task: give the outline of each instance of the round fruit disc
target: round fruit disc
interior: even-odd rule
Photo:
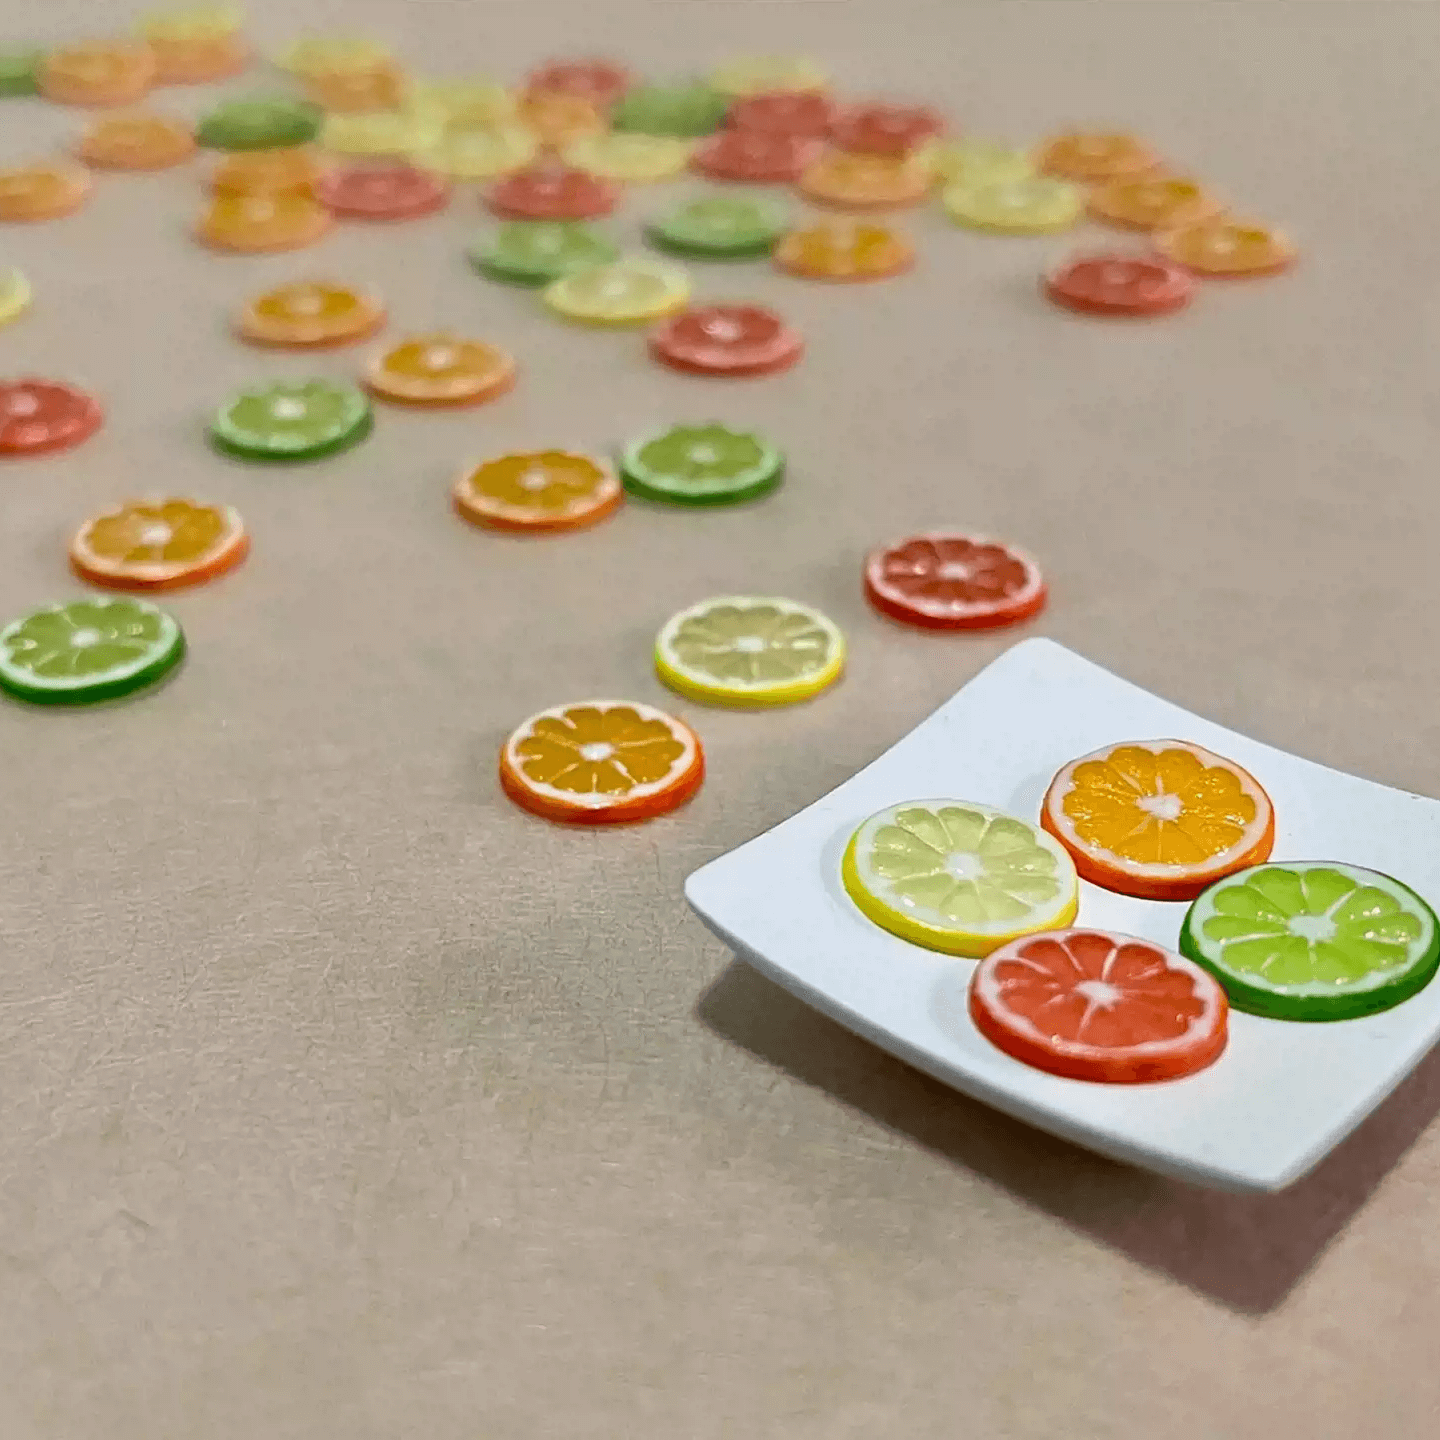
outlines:
[[[342,451],[365,437],[371,426],[371,406],[362,391],[350,384],[324,379],[305,381],[285,381],[240,392],[220,408],[211,425],[211,439],[220,450],[248,459],[280,461],[308,460]]]
[[[324,172],[312,154],[303,148],[235,153],[220,163],[210,181],[210,189],[217,195],[273,196],[293,195],[313,198],[316,185]]]
[[[818,159],[802,173],[799,183],[800,192],[814,202],[843,208],[864,209],[885,209],[912,204],[925,197],[933,184],[933,173],[928,165],[919,159],[902,156],[832,151]]]
[[[821,142],[806,137],[751,129],[727,129],[704,141],[691,156],[691,169],[715,179],[744,183],[780,184],[793,182],[819,158]]]
[[[1214,215],[1221,207],[1219,201],[1194,180],[1174,177],[1114,180],[1092,190],[1089,201],[1089,211],[1095,217],[1126,228],[1144,230],[1171,229],[1191,224]]]
[[[235,567],[249,551],[249,537],[239,514],[231,507],[199,505],[187,499],[131,501],[86,522],[71,541],[70,558],[74,572],[94,584],[123,589],[168,589],[205,582]]]
[[[332,36],[319,35],[306,37],[292,44],[276,57],[276,65],[303,78],[334,73],[368,72],[392,63],[393,57],[389,48],[381,42],[366,37],[342,35]]]
[[[546,220],[579,220],[600,218],[612,212],[618,200],[618,193],[613,185],[582,170],[545,166],[525,170],[502,180],[487,193],[486,200],[490,210],[504,218]]]
[[[619,98],[631,84],[629,74],[624,68],[608,61],[592,60],[551,61],[530,74],[526,88],[532,91],[573,94],[589,100],[598,106],[607,107]]]
[[[1041,824],[1070,851],[1082,877],[1117,893],[1162,900],[1192,899],[1215,880],[1268,859],[1274,839],[1274,812],[1269,798],[1254,777],[1235,763],[1187,741],[1164,740],[1118,743],[1068,763],[1055,776],[1044,799]]]
[[[319,241],[334,224],[330,212],[314,200],[300,195],[272,195],[216,196],[197,227],[197,238],[210,247],[240,253],[274,252],[300,248]]]
[[[714,505],[744,502],[768,493],[780,483],[785,465],[782,453],[755,434],[734,431],[718,424],[679,426],[632,443],[621,456],[621,474],[627,490],[649,500],[690,505]]]
[[[864,588],[867,599],[882,613],[903,623],[933,629],[976,629],[998,627],[1022,621],[1040,611],[1047,599],[1047,588],[1036,561],[1012,546],[982,537],[955,533],[930,533],[911,537],[871,552],[864,565]]]
[[[201,119],[196,131],[197,143],[208,148],[235,151],[286,149],[308,144],[319,132],[324,114],[317,106],[285,98],[261,96],[223,102]]]
[[[19,699],[42,704],[77,704],[111,700],[154,684],[177,665],[185,653],[185,638],[177,622],[165,612],[137,598],[87,598],[39,608],[0,629],[0,688]]]
[[[115,42],[87,44],[51,51],[42,61],[38,75],[38,87],[46,98],[61,104],[111,106],[131,104],[144,97],[154,80],[156,71],[155,56],[148,45]]]
[[[655,664],[659,679],[682,696],[706,703],[739,707],[771,707],[800,702],[819,694],[838,680],[844,668],[845,648],[842,632],[828,617],[812,607],[777,597],[727,596],[701,602],[671,617],[656,637]]]
[[[690,201],[669,212],[647,226],[647,237],[660,247],[683,255],[711,258],[748,258],[770,254],[785,229],[786,217],[778,207],[760,200],[714,196]]]
[[[834,118],[834,108],[823,95],[812,93],[777,92],[752,95],[736,101],[730,108],[727,118],[728,125],[736,130],[755,131],[819,140],[827,137]]]
[[[404,163],[353,166],[329,173],[320,179],[316,187],[316,198],[335,215],[346,218],[389,220],[416,218],[442,209],[449,199],[449,186],[434,175]]]
[[[370,70],[334,71],[305,77],[305,92],[308,99],[328,112],[345,114],[395,110],[405,99],[405,80],[401,71],[392,64],[387,63]]]
[[[848,282],[882,279],[904,272],[914,263],[915,253],[909,242],[884,227],[843,222],[832,223],[790,232],[782,238],[774,253],[775,262],[781,269],[804,278]]]
[[[546,287],[542,297],[550,308],[570,320],[599,325],[625,325],[643,323],[672,314],[687,305],[691,289],[688,277],[677,267],[637,260],[621,260],[605,265],[593,266],[561,277]]]
[[[1033,1068],[1082,1081],[1129,1084],[1171,1080],[1200,1071],[1220,1057],[1227,1043],[1229,1006],[1222,988],[1198,965],[1150,941],[1111,932],[1073,928],[1016,940],[991,953],[973,972],[969,993],[969,1012],[978,1030],[999,1049]]]
[[[505,455],[462,475],[453,490],[454,505],[462,516],[484,527],[526,532],[570,530],[590,525],[614,512],[623,500],[623,488],[609,466],[586,455],[555,450]]]
[[[516,364],[511,356],[490,345],[446,335],[430,335],[407,340],[378,357],[367,369],[365,381],[372,393],[386,400],[419,405],[463,405],[484,402],[508,391],[514,383]]]
[[[242,73],[249,63],[249,52],[239,36],[225,35],[190,39],[151,39],[149,43],[156,62],[155,85],[184,85],[209,83]]]
[[[428,169],[455,179],[484,180],[512,174],[523,169],[533,161],[539,150],[538,140],[532,132],[516,124],[499,124],[493,128],[450,131],[429,147],[416,152],[414,158]]]
[[[446,81],[415,86],[410,94],[407,108],[429,126],[440,131],[481,131],[515,122],[516,108],[515,96],[504,86],[488,79]]]
[[[775,373],[793,366],[804,352],[800,334],[786,325],[774,311],[758,306],[715,305],[687,310],[663,323],[648,339],[652,355],[673,368],[699,374],[746,376]]]
[[[1408,887],[1387,875],[1337,862],[1290,862],[1258,866],[1222,880],[1203,892],[1189,908],[1181,929],[1180,950],[1219,979],[1235,1009],[1283,1020],[1324,1021],[1349,1019],[1389,1009],[1430,984],[1440,963],[1440,926],[1431,907]]]
[[[172,167],[189,159],[196,149],[194,137],[189,127],[181,122],[156,115],[137,113],[129,115],[108,116],[88,127],[77,148],[78,157],[93,168],[150,171]]]
[[[564,158],[569,164],[590,174],[609,180],[634,183],[652,182],[674,177],[685,170],[694,148],[691,141],[679,138],[638,133],[608,133],[580,138],[564,150]]]
[[[607,264],[619,258],[617,247],[582,223],[558,221],[518,221],[502,224],[493,237],[469,250],[470,261],[485,275],[503,282],[534,287],[546,285],[564,275],[593,266]]]
[[[0,325],[5,325],[15,320],[28,309],[32,298],[31,288],[25,276],[18,270],[13,269],[0,272]]]
[[[1063,181],[1041,177],[1007,182],[957,183],[946,188],[942,195],[942,204],[952,220],[969,228],[1004,234],[1054,233],[1071,228],[1084,214],[1084,198],[1078,187]]]
[[[828,74],[815,60],[802,56],[745,56],[735,58],[718,66],[709,77],[711,87],[723,94],[738,98],[770,93],[803,93],[823,91],[829,83]]]
[[[651,135],[693,138],[711,133],[722,125],[728,106],[728,97],[706,86],[653,86],[630,90],[616,105],[612,113],[613,129]]]
[[[440,126],[429,118],[411,111],[398,110],[353,114],[329,114],[320,133],[320,145],[331,153],[367,157],[396,157],[423,152],[443,138]]]
[[[67,215],[79,209],[89,194],[91,182],[85,171],[57,166],[39,165],[17,169],[0,170],[0,221],[42,221]]]
[[[0,98],[16,97],[35,94],[38,90],[38,71],[43,61],[43,51],[34,50],[14,51],[0,51]]]
[[[240,7],[228,5],[199,5],[152,11],[142,16],[138,29],[140,34],[149,42],[223,37],[237,32],[244,23],[244,12]]]
[[[519,117],[522,124],[531,131],[540,145],[549,148],[561,148],[603,131],[607,122],[601,109],[595,102],[580,95],[559,91],[545,91],[531,90],[519,105]]]
[[[1034,162],[1027,153],[990,141],[969,139],[926,145],[923,151],[924,157],[936,175],[946,186],[960,182],[969,185],[1012,183],[1032,179],[1036,173]]]
[[[1078,883],[1073,863],[1062,847],[1037,827],[991,808],[961,800],[911,800],[871,815],[852,835],[842,860],[841,877],[845,890],[863,914],[880,927],[912,943],[946,953],[980,957],[1017,938],[1071,923],[1078,907]]]
[[[928,107],[873,103],[848,108],[836,116],[830,127],[830,139],[837,148],[845,152],[886,156],[905,156],[940,134],[944,128],[943,118]]]
[[[103,413],[98,403],[89,395],[77,388],[64,383],[40,380],[0,381],[0,455],[17,456],[46,453],[67,449],[89,438],[102,425]]]
[[[500,752],[500,781],[507,795],[519,806],[547,819],[563,823],[602,824],[646,820],[675,809],[693,796],[704,779],[704,756],[699,737],[686,724],[647,704],[602,700],[555,707],[531,717],[514,731]]]
[[[1157,247],[1171,260],[1203,275],[1215,277],[1233,277],[1273,274],[1286,268],[1295,260],[1296,251],[1292,243],[1279,232],[1259,224],[1213,219],[1156,236]]]
[[[245,339],[257,344],[278,346],[321,347],[349,343],[372,334],[384,321],[384,310],[378,300],[350,288],[320,283],[303,282],[287,284],[258,296],[244,307],[236,321],[236,330]]]
[[[1159,158],[1144,142],[1128,134],[1074,133],[1055,137],[1043,147],[1038,158],[1038,168],[1048,174],[1080,182],[1093,183],[1145,174],[1159,166]]]
[[[1045,293],[1058,305],[1090,315],[1164,315],[1188,305],[1195,292],[1195,283],[1188,270],[1156,255],[1083,255],[1054,269],[1044,278]]]

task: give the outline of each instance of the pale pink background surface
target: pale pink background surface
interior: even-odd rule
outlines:
[[[416,70],[515,74],[553,52],[609,51],[663,76],[740,51],[807,50],[829,63],[847,92],[933,99],[971,131],[1026,140],[1068,123],[1130,125],[1257,215],[1290,225],[1305,253],[1289,279],[1206,290],[1191,314],[1138,329],[1071,320],[1036,299],[1034,276],[1068,241],[995,240],[954,231],[935,210],[907,221],[923,252],[914,276],[861,291],[812,288],[757,267],[694,267],[701,295],[771,301],[807,331],[812,354],[792,375],[728,388],[652,368],[637,335],[576,333],[466,270],[462,247],[487,221],[469,191],[445,215],[397,228],[351,226],[299,256],[218,259],[189,241],[201,168],[105,181],[79,218],[0,232],[0,251],[36,284],[34,313],[0,333],[0,368],[85,381],[110,410],[103,434],[68,457],[5,466],[0,611],[70,594],[63,542],[87,513],[138,491],[188,492],[236,504],[256,535],[242,572],[172,603],[194,646],[182,676],[145,702],[83,715],[0,708],[6,825],[0,855],[0,1432],[9,1440],[647,1440],[847,1436],[1406,1440],[1436,1427],[1440,1063],[1431,1061],[1318,1173],[1278,1199],[1214,1197],[1108,1164],[970,1104],[826,1022],[726,956],[682,905],[684,874],[811,801],[899,737],[1009,642],[905,633],[867,611],[857,581],[867,546],[921,526],[959,524],[1015,537],[1045,560],[1054,592],[1043,632],[1172,699],[1274,744],[1387,783],[1440,795],[1434,659],[1440,635],[1433,94],[1440,12],[1434,5],[650,3],[252,3],[253,33],[272,48],[303,24],[385,35]],[[850,634],[850,677],[815,705],[757,717],[676,705],[704,734],[712,777],[688,811],[622,834],[567,834],[512,809],[491,778],[500,738],[536,708],[598,694],[666,701],[648,666],[650,638],[670,611],[717,591],[781,591],[824,606]],[[351,373],[357,356],[267,358],[228,338],[226,312],[266,284],[306,273],[378,285],[397,335],[446,323],[514,348],[522,383],[494,408],[442,417],[385,413],[365,447],[317,468],[280,472],[225,463],[200,442],[202,418],[233,387],[274,374]],[[632,508],[588,535],[507,543],[453,519],[445,492],[459,466],[515,446],[607,447],[652,425],[713,416],[764,428],[793,459],[788,485],[763,505],[708,515]],[[4,101],[0,154],[22,161],[74,136],[78,114]],[[49,0],[36,39],[117,30],[127,7]],[[619,229],[681,193],[680,186],[637,192]],[[212,93],[173,91],[157,103],[198,114]],[[23,6],[8,0],[2,33],[24,39]]]

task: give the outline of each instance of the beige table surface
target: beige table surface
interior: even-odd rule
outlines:
[[[813,288],[758,267],[697,269],[701,293],[773,301],[805,328],[813,352],[791,375],[731,388],[659,372],[633,334],[575,333],[466,269],[462,244],[486,222],[469,192],[446,215],[399,228],[344,228],[307,255],[219,259],[189,241],[201,169],[104,182],[79,218],[0,234],[0,250],[35,281],[34,313],[0,335],[0,370],[76,378],[105,398],[109,425],[72,455],[4,468],[0,611],[68,594],[63,542],[87,512],[140,491],[191,492],[236,503],[254,528],[254,556],[229,580],[173,600],[194,648],[177,682],[142,702],[82,715],[0,708],[5,818],[0,903],[0,1431],[5,1440],[681,1440],[842,1437],[1403,1440],[1436,1430],[1440,1315],[1440,1062],[1430,1061],[1314,1176],[1275,1199],[1217,1197],[1104,1162],[957,1097],[809,1011],[723,952],[681,903],[684,875],[817,797],[904,733],[1010,642],[906,633],[868,612],[856,583],[866,547],[919,526],[956,523],[1017,538],[1045,559],[1054,590],[1044,632],[1150,689],[1269,742],[1388,783],[1440,795],[1435,655],[1440,633],[1434,72],[1440,16],[1435,4],[485,3],[259,3],[252,30],[272,47],[304,24],[380,32],[419,70],[515,74],[555,51],[610,51],[663,75],[741,51],[810,50],[853,92],[933,99],[970,130],[1028,139],[1069,123],[1132,125],[1245,207],[1294,227],[1305,261],[1289,279],[1208,290],[1184,318],[1134,329],[1068,319],[1035,298],[1034,275],[1067,242],[981,239],[920,214],[916,274],[862,291]],[[564,833],[512,808],[491,774],[502,735],[538,707],[601,693],[666,703],[648,665],[651,635],[671,610],[712,593],[781,591],[823,605],[851,636],[850,676],[817,704],[759,717],[677,707],[703,730],[712,775],[686,812],[624,833]],[[272,374],[349,373],[355,356],[266,358],[227,337],[225,313],[264,284],[307,273],[376,283],[400,333],[447,324],[510,344],[525,376],[496,407],[441,417],[385,413],[365,447],[312,470],[247,469],[208,454],[197,427],[230,388]],[[789,484],[763,505],[707,515],[633,507],[593,533],[508,543],[456,521],[445,492],[459,465],[516,446],[607,447],[652,425],[712,415],[765,428],[791,453]],[[30,101],[3,103],[0,152],[17,161],[66,141],[80,117]],[[125,5],[48,2],[37,39],[118,29]],[[623,227],[676,193],[637,192]],[[6,0],[3,33],[19,38],[25,6]],[[197,114],[210,91],[163,97]]]

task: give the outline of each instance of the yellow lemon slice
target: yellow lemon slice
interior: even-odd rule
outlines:
[[[963,139],[949,142],[935,142],[922,150],[921,155],[945,186],[962,182],[968,185],[1012,183],[1032,179],[1036,173],[1034,161],[1028,153],[995,142],[976,139]]]
[[[244,11],[238,6],[216,5],[185,8],[167,11],[153,11],[142,17],[138,29],[145,39],[154,42],[190,42],[222,39],[234,35],[244,24]]]
[[[815,60],[804,56],[739,56],[720,64],[710,75],[709,82],[712,88],[726,95],[741,97],[763,93],[789,93],[819,91],[825,89],[829,82],[829,75]]]
[[[685,272],[676,266],[647,261],[623,259],[610,264],[598,265],[563,276],[549,285],[542,294],[547,306],[569,319],[599,325],[621,325],[641,323],[664,317],[685,307],[691,294],[691,284]]]
[[[440,124],[441,128],[481,129],[513,120],[517,111],[517,102],[512,92],[501,84],[487,79],[418,82],[410,93],[408,108],[413,113]]]
[[[0,271],[0,326],[17,319],[29,306],[32,296],[31,287],[21,271],[13,270]]]
[[[1084,199],[1080,188],[1066,182],[1045,178],[1005,182],[957,183],[946,188],[942,195],[943,206],[954,221],[969,228],[1007,234],[1053,233],[1071,228],[1083,215]]]
[[[1059,842],[1036,826],[986,806],[955,799],[921,799],[892,806],[868,818],[853,834],[841,862],[843,887],[860,910],[876,924],[903,939],[932,950],[979,958],[1011,941],[1035,932],[1069,926],[1078,911],[1078,882],[1074,863]]]
[[[795,601],[774,597],[728,596],[705,601],[670,617],[656,639],[655,662],[658,675],[667,686],[690,699],[727,706],[762,707],[785,705],[808,699],[832,685],[842,674],[846,648],[841,630],[819,610]]]
[[[670,178],[684,171],[694,150],[694,143],[686,139],[637,133],[607,133],[581,137],[564,148],[563,157],[570,165],[606,179],[635,183],[651,182]]]
[[[440,139],[438,126],[404,110],[330,114],[320,135],[320,145],[333,153],[357,155],[403,155],[428,149]]]
[[[375,70],[390,63],[393,57],[389,47],[378,41],[359,36],[310,36],[293,43],[278,56],[276,62],[281,68],[304,78],[333,73]]]
[[[450,130],[427,147],[414,151],[411,158],[423,168],[460,180],[481,180],[499,177],[525,168],[535,157],[539,149],[539,140],[531,131],[518,125],[504,124],[491,129]]]

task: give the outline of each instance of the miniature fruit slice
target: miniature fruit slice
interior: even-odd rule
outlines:
[[[1234,277],[1270,275],[1288,268],[1296,258],[1296,248],[1289,238],[1273,228],[1252,222],[1213,218],[1180,227],[1157,236],[1155,242],[1158,249],[1171,260],[1200,274],[1213,277]]]
[[[1440,925],[1432,908],[1411,889],[1388,875],[1338,862],[1284,862],[1244,870],[1211,886],[1190,906],[1181,929],[1180,949],[1218,978],[1236,1010],[1297,1022],[1341,1020],[1389,1009],[1426,987],[1440,966]]]
[[[180,626],[170,615],[143,601],[119,597],[86,599],[39,608],[0,629],[0,688],[19,699],[42,704],[78,704],[113,699],[154,683],[180,662],[186,647]]]
[[[1069,229],[1082,217],[1084,210],[1083,194],[1075,185],[1044,177],[998,182],[986,179],[956,182],[946,188],[942,196],[943,206],[954,221],[969,228],[1000,234],[1017,235],[1051,233]]]
[[[240,392],[221,407],[211,424],[211,438],[220,450],[249,459],[298,462],[331,454],[357,443],[370,431],[371,408],[362,391],[344,382],[317,379],[305,381],[284,381]]]
[[[238,512],[229,507],[201,505],[186,499],[130,501],[86,522],[72,540],[69,553],[72,567],[81,577],[96,584],[123,589],[165,589],[200,583],[215,577],[237,565],[249,551],[249,536]]]
[[[236,196],[298,196],[314,198],[316,186],[324,172],[314,156],[302,147],[267,150],[243,151],[228,155],[215,170],[210,182],[210,190],[217,195]]]
[[[774,261],[780,269],[804,278],[841,282],[859,282],[886,278],[908,270],[915,260],[915,249],[906,239],[884,227],[847,221],[837,221],[792,231],[783,237],[774,251]]]
[[[32,297],[31,287],[23,273],[16,269],[0,270],[0,327],[20,317],[29,307]]]
[[[772,707],[812,698],[838,680],[844,667],[845,645],[841,630],[820,611],[795,601],[771,597],[729,596],[705,601],[673,615],[657,635],[654,663],[661,680],[677,693],[702,702],[741,707]]]
[[[544,303],[565,318],[594,325],[631,325],[658,319],[684,308],[690,296],[690,282],[684,270],[672,265],[624,259],[605,265],[589,267],[561,276],[543,290]]]
[[[239,253],[275,252],[306,247],[323,237],[334,224],[330,212],[310,197],[298,194],[275,194],[271,195],[217,195],[196,227],[196,237],[210,248]]]
[[[688,726],[664,712],[646,704],[601,700],[556,707],[532,716],[513,732],[500,752],[500,781],[507,795],[521,807],[553,821],[583,824],[621,823],[649,819],[679,807],[697,791],[704,777],[704,759],[699,737]]]
[[[785,230],[786,218],[782,209],[762,201],[722,196],[712,196],[683,204],[662,215],[647,226],[647,235],[654,244],[679,254],[697,257],[746,258],[769,254]]]
[[[818,62],[807,56],[759,56],[736,56],[716,67],[709,76],[710,87],[723,94],[740,98],[773,93],[798,93],[824,91],[829,82],[828,74]]]
[[[1040,611],[1048,595],[1039,565],[1022,551],[1002,542],[958,533],[930,533],[918,535],[873,551],[865,562],[864,586],[867,599],[883,613],[904,623],[936,629],[981,629],[1016,623]]]
[[[1129,1084],[1171,1080],[1198,1072],[1214,1062],[1224,1050],[1228,1034],[1228,1005],[1222,988],[1200,966],[1149,941],[1121,934],[1074,927],[1013,941],[983,959],[971,979],[968,1010],[978,1030],[999,1049],[1036,1069],[1078,1080]]]
[[[566,147],[562,155],[567,163],[590,174],[612,181],[635,183],[653,182],[674,177],[685,170],[693,151],[693,142],[676,137],[633,133],[606,133],[581,136]]]
[[[588,456],[557,450],[508,454],[464,473],[452,491],[455,505],[461,515],[477,524],[500,529],[530,532],[568,530],[590,525],[612,513],[623,501],[623,488],[609,466]]]
[[[664,322],[649,336],[649,350],[658,359],[673,368],[695,374],[726,376],[752,376],[776,373],[795,364],[805,350],[802,337],[772,310],[756,306],[719,305],[690,308]]]
[[[236,330],[245,339],[261,345],[315,347],[343,344],[368,336],[384,321],[384,311],[379,301],[351,288],[322,283],[300,282],[281,286],[255,298],[244,307],[236,321]]]
[[[91,181],[86,171],[66,166],[38,165],[0,171],[0,221],[38,221],[56,218],[72,213],[83,204],[90,191]]]
[[[596,265],[609,264],[620,257],[614,244],[581,222],[553,221],[515,221],[502,224],[492,237],[468,250],[470,260],[483,274],[506,283],[537,287],[547,285],[561,276]]]
[[[63,382],[31,379],[0,381],[0,456],[17,456],[50,453],[70,448],[89,438],[100,428],[104,417],[100,404],[85,391]]]
[[[442,334],[410,338],[380,355],[367,369],[365,383],[374,394],[386,400],[415,405],[460,405],[480,403],[506,393],[514,383],[516,368],[513,358],[495,346]]]
[[[1042,150],[1038,158],[1038,167],[1045,173],[1080,182],[1093,183],[1144,174],[1158,167],[1159,157],[1144,142],[1133,136],[1120,133],[1071,133],[1054,137]]]
[[[102,169],[148,171],[168,168],[184,162],[195,152],[196,146],[190,127],[182,122],[159,115],[135,112],[127,115],[107,116],[87,128],[77,148],[78,157],[92,167]]]
[[[833,151],[822,156],[802,172],[799,182],[800,193],[820,204],[850,209],[886,209],[913,204],[926,196],[933,183],[933,170],[922,157]]]
[[[1268,859],[1274,839],[1274,812],[1269,798],[1256,779],[1238,765],[1192,743],[1175,740],[1118,743],[1068,763],[1055,776],[1044,799],[1041,824],[1067,847],[1082,877],[1115,892],[1155,899],[1192,899],[1215,880]]]
[[[909,942],[947,953],[979,957],[1019,937],[1068,925],[1077,913],[1078,887],[1075,867],[1067,851],[1042,829],[989,807],[957,799],[911,800],[871,815],[853,834],[841,862],[844,888],[861,911],[876,924]]]
[[[1160,176],[1111,181],[1091,192],[1088,209],[1095,217],[1123,227],[1142,230],[1172,229],[1208,218],[1220,209],[1220,202],[1197,182],[1183,177]]]
[[[779,483],[785,466],[782,453],[757,435],[732,430],[718,424],[695,426],[676,426],[660,434],[644,437],[625,448],[620,465],[626,489],[646,499],[690,505],[734,504],[766,494]]]

